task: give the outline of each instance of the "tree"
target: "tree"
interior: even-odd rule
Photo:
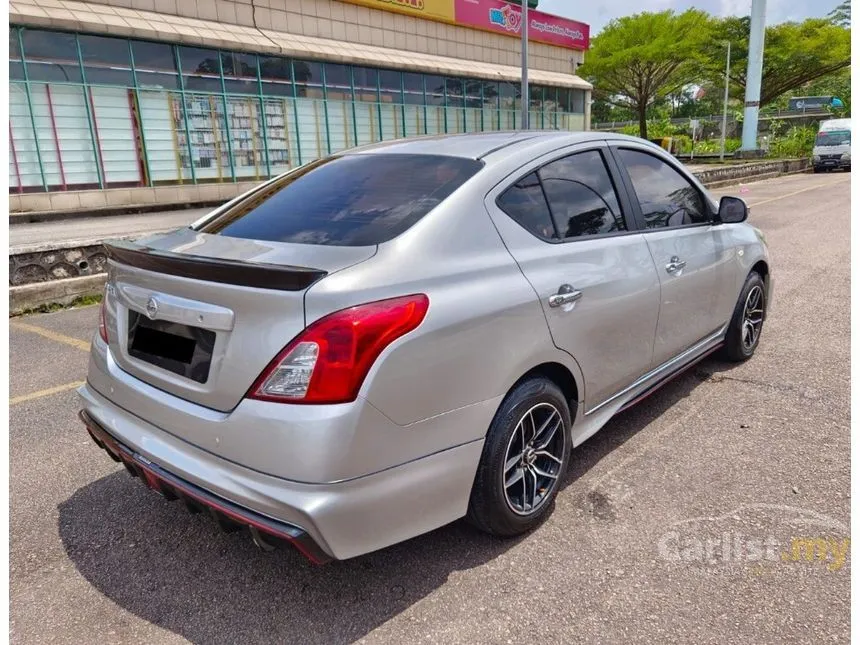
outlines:
[[[828,14],[828,19],[835,25],[845,28],[850,28],[851,15],[850,0],[845,0]]]
[[[842,69],[850,65],[850,30],[839,27],[825,19],[808,19],[801,23],[784,23],[768,27],[766,33],[760,99],[760,105],[765,106],[784,94],[822,77]],[[743,99],[746,86],[746,79],[749,32],[749,18],[728,17],[722,20],[715,26],[712,38],[706,48],[707,57],[706,74],[715,85],[722,83],[725,71],[725,41],[731,41],[731,57],[730,72],[731,94],[734,98]]]
[[[647,113],[650,105],[662,101],[669,95],[690,82],[693,69],[700,58],[712,22],[707,13],[691,9],[679,14],[669,11],[654,13],[642,13],[613,20],[593,39],[586,62],[579,70],[593,83],[595,98],[617,106],[633,109],[638,116],[640,137],[647,138]]]

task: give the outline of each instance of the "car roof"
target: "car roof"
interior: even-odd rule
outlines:
[[[846,129],[846,128],[850,129],[851,119],[829,119],[831,120],[822,121],[820,124],[819,131],[824,132],[829,130]]]
[[[432,135],[392,140],[351,149],[343,154],[431,154],[461,157],[475,159],[483,159],[492,155],[505,156],[517,153],[536,144],[542,144],[557,141],[559,146],[591,141],[601,141],[609,138],[606,133],[585,131],[578,132],[543,130],[521,130],[517,131],[500,131],[477,133]],[[642,143],[646,140],[612,134],[611,139],[630,139]]]

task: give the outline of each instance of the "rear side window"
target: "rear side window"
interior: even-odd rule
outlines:
[[[238,238],[278,242],[348,246],[376,245],[390,240],[406,231],[476,173],[484,165],[476,160],[440,155],[373,154],[355,154],[328,158],[308,165],[243,200],[201,228],[201,232]]]
[[[509,188],[498,198],[497,203],[498,207],[524,228],[536,236],[546,239],[557,239],[551,217],[543,191],[536,173],[531,173]]]
[[[619,204],[609,172],[599,151],[593,150],[571,155],[550,163],[540,169],[539,173],[558,235],[562,239],[567,239],[618,232],[626,229]]]

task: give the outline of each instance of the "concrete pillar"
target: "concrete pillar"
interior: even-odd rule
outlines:
[[[765,31],[766,0],[752,0],[747,76],[741,151],[755,151],[757,147],[757,135],[761,88],[761,80]]]
[[[584,116],[584,130],[587,131],[591,129],[591,113],[592,93],[589,89],[585,91]]]

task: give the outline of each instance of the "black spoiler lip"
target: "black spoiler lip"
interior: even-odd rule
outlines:
[[[144,270],[187,278],[232,285],[286,291],[301,291],[327,275],[326,271],[318,269],[285,265],[254,263],[181,254],[153,249],[124,241],[113,241],[103,243],[108,257],[115,262]]]

